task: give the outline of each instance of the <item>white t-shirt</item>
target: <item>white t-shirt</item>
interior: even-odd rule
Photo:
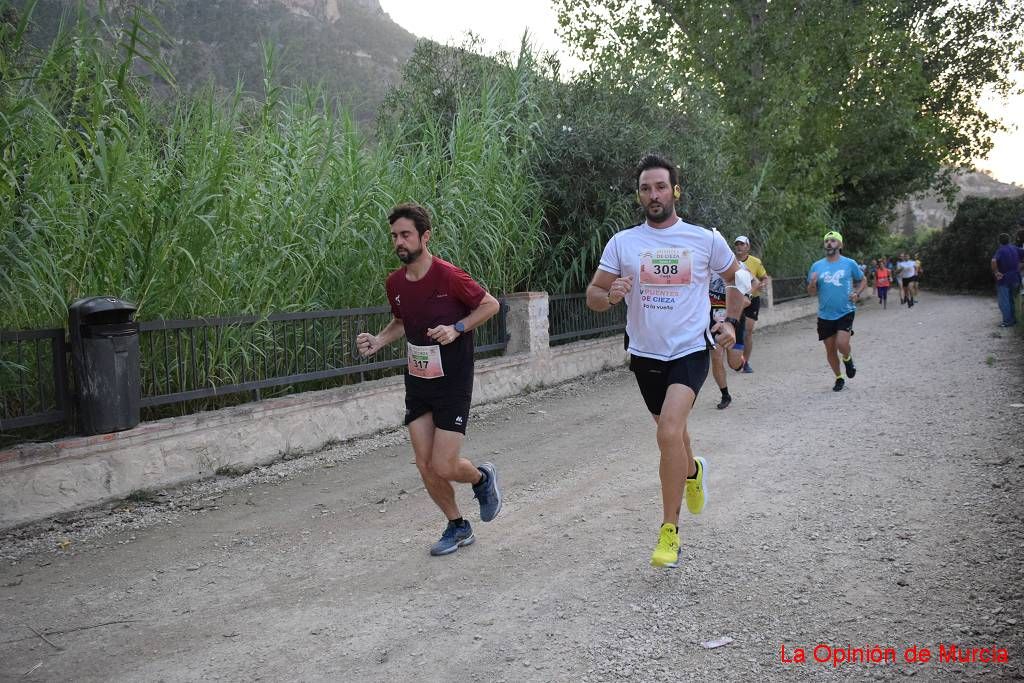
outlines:
[[[916,262],[912,260],[905,261],[897,262],[897,268],[899,272],[899,277],[914,277],[916,274]]]
[[[735,257],[728,244],[720,233],[680,221],[666,228],[652,228],[646,223],[617,232],[606,245],[598,269],[620,277],[633,276],[633,286],[625,301],[628,307],[626,330],[629,337],[629,350],[631,354],[662,360],[672,360],[707,348],[714,343],[709,334],[710,309],[709,282],[712,271],[720,273],[728,269]]]

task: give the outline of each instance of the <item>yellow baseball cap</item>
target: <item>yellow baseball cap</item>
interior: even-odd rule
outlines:
[[[826,241],[830,239],[834,239],[839,241],[841,243],[843,242],[843,238],[841,234],[837,231],[832,230],[826,233],[823,237],[823,241]]]

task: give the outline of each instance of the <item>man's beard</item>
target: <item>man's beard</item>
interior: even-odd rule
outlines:
[[[824,248],[826,255],[830,256],[834,255],[839,252],[839,247],[826,247]]]
[[[396,250],[396,255],[404,264],[408,265],[415,261],[421,256],[423,252],[422,248],[415,251]]]
[[[663,222],[669,218],[673,209],[672,205],[660,205],[661,208],[656,214],[649,204],[645,211],[648,221],[655,222]]]

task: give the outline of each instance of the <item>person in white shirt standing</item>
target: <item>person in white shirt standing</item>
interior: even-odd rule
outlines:
[[[745,294],[734,284],[739,265],[721,233],[684,222],[676,214],[675,203],[681,194],[676,167],[664,157],[652,154],[644,157],[636,168],[637,198],[646,215],[646,222],[618,232],[609,240],[587,291],[587,306],[599,313],[625,301],[628,308],[626,328],[631,367],[644,400],[655,421],[657,440],[661,455],[659,469],[663,506],[663,521],[650,564],[659,567],[677,567],[679,548],[678,520],[684,492],[689,512],[702,513],[706,499],[705,459],[692,457],[687,419],[709,370],[709,350],[717,343],[727,348],[734,343]],[[726,284],[726,314],[723,321],[710,325],[709,282],[713,271],[721,275]]]

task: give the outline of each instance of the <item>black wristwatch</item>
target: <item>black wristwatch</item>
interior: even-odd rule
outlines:
[[[724,322],[731,323],[735,330],[739,328],[740,322],[738,319],[731,317],[725,317]]]
[[[453,327],[459,334],[463,334],[466,330],[465,326],[461,320],[454,323]]]

